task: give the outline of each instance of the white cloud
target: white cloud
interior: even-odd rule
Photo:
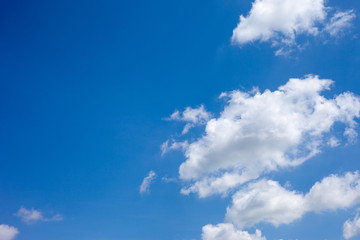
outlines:
[[[358,133],[352,128],[346,128],[344,132],[344,137],[345,135],[348,139],[348,143],[350,144],[353,144],[355,142],[358,135]]]
[[[14,227],[2,224],[1,226],[0,224],[0,240],[11,240],[15,238],[18,235],[19,231]]]
[[[348,10],[350,11],[343,12],[339,12],[334,15],[324,29],[326,31],[331,35],[334,36],[338,36],[340,32],[341,32],[350,27],[351,25],[351,21],[353,21],[356,16],[353,10]]]
[[[309,193],[306,195],[305,200],[307,205],[308,211],[312,211],[317,212],[327,210],[335,210],[340,208],[342,209],[350,207],[360,203],[360,177],[358,172],[353,173],[347,173],[342,177],[334,175],[324,178],[321,182],[317,182],[311,189]]]
[[[261,231],[257,230],[256,230],[255,234],[250,234],[246,231],[244,231],[236,230],[232,224],[219,224],[215,226],[213,225],[207,225],[203,227],[202,240],[266,240],[266,238],[261,236]]]
[[[250,184],[245,188],[237,192],[233,197],[233,204],[227,209],[226,220],[234,224],[240,229],[252,226],[260,222],[266,222],[278,226],[282,224],[287,224],[299,219],[308,212],[313,212],[332,211],[352,207],[360,203],[360,177],[358,172],[353,173],[347,173],[343,176],[332,175],[323,179],[321,182],[317,182],[306,195],[298,192],[288,190],[279,185],[279,183],[271,180],[263,180]]]
[[[228,190],[237,187],[237,186],[246,182],[250,179],[255,179],[259,177],[258,173],[243,172],[243,174],[231,173],[225,173],[219,177],[212,177],[204,178],[200,181],[196,181],[194,184],[189,187],[181,189],[181,193],[187,195],[193,192],[198,193],[199,197],[203,198],[215,194],[220,194],[226,197]]]
[[[353,220],[350,220],[350,219],[345,222],[343,226],[343,236],[345,239],[349,239],[356,236],[360,235],[360,219],[358,213]]]
[[[340,144],[338,139],[337,138],[333,136],[333,137],[330,138],[328,142],[328,144],[329,146],[334,148],[335,147],[339,146]]]
[[[163,156],[170,151],[175,150],[182,149],[180,150],[184,150],[189,146],[188,141],[180,142],[172,142],[170,145],[169,140],[168,140],[162,144],[161,147],[161,155]]]
[[[31,209],[29,210],[23,207],[21,207],[15,215],[16,216],[20,218],[21,220],[22,221],[28,224],[32,224],[36,223],[40,221],[44,222],[57,221],[61,221],[65,218],[60,214],[57,214],[53,216],[48,218],[43,216],[42,212],[34,209]]]
[[[140,187],[140,193],[145,193],[150,191],[150,186],[153,181],[156,177],[156,173],[154,171],[150,171],[147,177],[144,178],[142,183]]]
[[[209,112],[208,113],[202,104],[200,107],[196,108],[187,107],[182,113],[176,110],[167,120],[173,120],[187,122],[182,132],[182,134],[186,134],[191,128],[197,125],[201,125],[204,124],[210,119],[211,115]]]
[[[289,223],[301,217],[305,211],[306,205],[302,194],[287,190],[280,186],[277,182],[269,180],[264,180],[251,184],[246,188],[241,190],[234,195],[232,206],[227,209],[226,220],[232,222],[239,228],[251,227],[252,226],[259,222],[269,222],[276,226],[282,224]]]
[[[31,209],[29,210],[25,208],[21,207],[15,215],[21,218],[22,221],[26,223],[35,223],[42,220],[43,218],[43,216],[41,212],[34,209]]]
[[[295,39],[298,34],[305,34],[314,36],[318,35],[322,31],[328,31],[330,35],[335,36],[345,28],[349,27],[351,22],[356,16],[352,10],[345,12],[341,12],[337,13],[329,19],[327,16],[330,8],[325,5],[325,0],[255,0],[249,13],[246,17],[241,14],[240,20],[237,26],[233,31],[232,42],[241,45],[258,40],[263,42],[270,41],[275,46],[281,48],[277,51],[277,55],[283,54],[292,50],[285,49],[287,46],[296,45]]]
[[[225,194],[231,189],[250,180],[258,178],[261,174],[283,168],[297,166],[319,153],[322,147],[328,144],[333,138],[332,129],[335,123],[342,123],[346,129],[344,135],[352,141],[356,138],[356,120],[360,115],[360,98],[349,92],[338,95],[331,99],[323,97],[320,92],[329,89],[333,81],[309,75],[302,79],[290,79],[285,85],[281,86],[275,91],[266,90],[262,93],[256,90],[250,92],[234,91],[220,95],[224,98],[228,98],[226,106],[218,118],[211,119],[207,122],[205,132],[200,138],[189,144],[181,147],[185,149],[186,162],[182,163],[179,170],[180,178],[185,181],[190,182],[190,186],[184,187],[181,193],[188,194],[192,192],[197,192],[201,198],[214,194]]]
[[[297,166],[318,154],[325,146],[336,147],[342,142],[353,143],[357,137],[357,121],[360,116],[360,98],[353,93],[347,92],[332,97],[325,97],[322,92],[330,89],[334,82],[328,79],[321,79],[317,76],[308,75],[301,79],[293,78],[275,91],[266,90],[262,93],[257,89],[247,92],[237,90],[221,94],[220,98],[226,99],[226,105],[217,118],[210,118],[205,122],[206,128],[199,138],[180,142],[165,143],[162,148],[164,153],[170,149],[184,149],[186,159],[179,168],[179,177],[185,184],[181,191],[184,194],[197,193],[201,198],[216,194],[227,195],[233,191],[237,191],[232,198],[232,205],[227,208],[225,219],[226,223],[203,226],[202,240],[242,240],[265,239],[258,230],[254,235],[243,230],[263,221],[277,226],[290,223],[299,219],[306,213],[328,211],[353,207],[360,203],[360,177],[358,172],[346,174],[342,176],[331,175],[316,183],[307,194],[290,190],[291,184],[287,182],[284,188],[279,183],[271,180],[255,180],[271,172]],[[174,112],[172,119],[180,118],[180,112]],[[342,127],[344,136],[339,133]]]
[[[324,20],[326,16],[324,0],[256,0],[254,1],[248,17],[240,16],[240,22],[233,32],[232,40],[237,43],[242,44],[256,40],[267,41],[275,37],[281,33],[287,41],[293,41],[295,37],[296,33],[318,34],[318,29],[315,24],[320,21]]]

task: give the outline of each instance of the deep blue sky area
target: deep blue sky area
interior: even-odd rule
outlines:
[[[195,195],[183,196],[180,192],[182,184],[177,182],[163,183],[161,177],[178,178],[178,166],[185,160],[181,152],[173,152],[161,157],[160,145],[181,129],[183,125],[163,120],[176,109],[181,110],[188,106],[197,107],[203,103],[210,112],[219,112],[225,103],[217,98],[221,92],[237,89],[250,90],[254,86],[274,90],[292,77],[300,78],[309,73],[334,80],[335,84],[328,96],[349,91],[360,95],[360,18],[355,19],[350,33],[343,37],[333,39],[309,38],[307,47],[288,56],[275,56],[271,44],[255,42],[241,47],[231,45],[230,38],[241,14],[247,15],[252,1],[233,0],[181,1],[167,0],[145,1],[79,1],[23,1],[0,1],[0,223],[14,226],[20,230],[16,240],[183,240],[200,239],[202,225],[222,223],[230,197],[215,196],[201,200]],[[360,150],[358,143],[328,150],[296,169],[270,175],[281,183],[290,180],[295,189],[306,192],[317,181],[330,174],[360,169]],[[345,210],[334,213],[309,214],[297,222],[277,228],[266,224],[258,226],[269,239],[340,239],[342,224],[353,210]],[[62,214],[65,220],[58,222],[42,222],[27,225],[14,215],[20,207],[39,209],[46,215]],[[156,171],[158,178],[151,187],[151,194],[139,194],[139,186],[150,170]],[[351,0],[328,0],[329,4],[341,10],[353,9],[360,14],[360,2]],[[328,232],[318,231],[325,228]]]

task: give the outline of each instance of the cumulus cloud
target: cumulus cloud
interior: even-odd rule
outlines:
[[[266,240],[266,238],[261,236],[261,232],[260,230],[256,230],[255,234],[250,234],[246,231],[244,231],[236,230],[232,224],[227,223],[225,224],[219,224],[215,226],[213,225],[207,225],[203,227],[202,232],[202,240]]]
[[[345,239],[349,239],[354,237],[360,235],[360,219],[358,214],[357,214],[354,219],[350,220],[350,219],[345,222],[343,226],[343,236]]]
[[[208,113],[202,104],[200,107],[196,108],[187,107],[182,113],[176,110],[167,120],[173,120],[178,121],[187,122],[182,132],[182,134],[186,134],[193,126],[204,124],[210,119],[211,115],[209,112]]]
[[[344,209],[355,205],[360,203],[360,177],[358,172],[350,173],[350,172],[341,177],[334,175],[324,178],[321,182],[317,182],[311,189],[309,193],[305,197],[305,199],[307,206],[308,211],[320,212],[322,211],[329,210]]]
[[[277,50],[277,54],[285,53],[284,46],[295,45],[296,35],[303,34],[315,36],[324,31],[329,32],[331,36],[336,36],[343,29],[349,27],[352,21],[355,17],[355,13],[351,10],[337,13],[329,19],[328,15],[329,7],[325,6],[325,0],[255,0],[249,13],[247,16],[240,15],[240,20],[237,26],[233,31],[232,42],[241,45],[258,40],[264,42],[268,41],[272,42],[273,46],[277,46],[281,49]]]
[[[150,191],[150,186],[153,181],[156,177],[156,173],[154,171],[150,171],[148,175],[149,176],[146,176],[143,180],[142,184],[140,186],[140,190],[139,190],[141,194],[146,193]]]
[[[63,220],[63,216],[61,214],[57,214],[51,217],[44,217],[42,212],[34,209],[27,209],[23,207],[21,207],[15,215],[16,216],[20,218],[22,222],[24,222],[28,224],[34,224],[40,221],[44,222],[57,221],[61,221]]]
[[[18,235],[19,231],[14,227],[2,224],[1,226],[0,224],[0,240],[11,240],[15,238]]]
[[[227,209],[226,219],[230,222],[233,222],[237,226],[241,228],[250,227],[259,222],[269,222],[276,226],[286,223],[289,223],[301,217],[304,213],[305,205],[304,196],[293,191],[289,191],[281,187],[277,182],[269,180],[262,180],[262,181],[252,184],[238,192],[233,197],[233,201],[232,206]]]
[[[340,141],[334,142],[333,125],[341,122],[345,129],[344,134],[351,142],[357,137],[355,128],[357,124],[355,120],[360,117],[360,98],[349,92],[345,92],[330,99],[323,96],[322,91],[329,90],[334,81],[326,79],[320,79],[316,76],[309,75],[302,79],[291,78],[285,85],[281,86],[275,91],[265,90],[262,94],[258,89],[250,92],[243,92],[238,90],[221,94],[221,98],[227,98],[227,103],[219,117],[208,120],[204,134],[198,139],[181,147],[185,150],[186,161],[179,168],[180,179],[191,184],[183,188],[182,193],[187,194],[194,192],[198,193],[200,197],[206,197],[213,194],[225,194],[230,190],[253,179],[257,179],[261,174],[289,167],[297,166],[319,153],[323,146],[331,144],[334,148]]]
[[[332,211],[352,207],[360,203],[360,177],[358,172],[353,173],[347,173],[343,176],[332,175],[315,184],[307,194],[303,194],[295,191],[291,191],[284,188],[277,182],[270,180],[263,180],[250,184],[236,193],[233,197],[232,205],[227,209],[226,220],[234,224],[240,229],[252,226],[260,222],[266,222],[278,226],[282,224],[287,224],[299,219],[305,214],[309,212],[313,212]]]

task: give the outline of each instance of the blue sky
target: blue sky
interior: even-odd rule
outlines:
[[[259,0],[253,5],[253,1],[212,0],[208,1],[65,1],[2,1],[0,12],[0,240],[52,239],[117,240],[201,240],[308,239],[357,239],[357,210],[360,205],[360,181],[356,171],[360,169],[358,131],[360,77],[359,2],[347,0],[308,0],[302,2],[298,0]],[[222,192],[211,191],[202,197],[198,189],[185,195],[183,190],[196,185],[198,181],[220,178],[225,174],[245,175],[249,169],[251,176]],[[243,106],[230,103],[241,100],[230,93],[250,92],[254,86],[259,88],[257,98],[254,90],[245,98]],[[269,211],[267,203],[280,196],[284,212]],[[217,128],[210,134],[207,129],[223,120],[232,124]],[[191,149],[204,138],[199,159]],[[155,173],[141,193],[140,186],[151,170]],[[263,2],[265,10],[273,9],[273,13],[257,13]],[[259,205],[260,216],[255,216],[252,202]],[[316,115],[315,106],[325,110],[323,114]],[[191,128],[188,133],[181,134],[186,123]],[[253,137],[253,144],[245,138],[245,131]],[[297,154],[307,160],[295,164]],[[308,193],[317,181],[319,188]],[[261,238],[254,235],[256,229],[261,231]],[[290,86],[289,78],[295,78],[294,86]],[[218,99],[222,92],[227,92],[227,97]],[[334,189],[324,187],[329,180]],[[278,7],[289,3],[290,9]],[[271,140],[265,144],[263,134]],[[288,86],[283,90],[275,91],[281,86]],[[266,99],[264,93],[266,89],[270,90]],[[321,207],[313,203],[324,201]],[[241,201],[239,207],[233,199]],[[224,109],[231,114],[224,116]],[[180,169],[187,162],[194,162]],[[247,195],[251,202],[243,200]],[[162,153],[161,146],[168,148]],[[337,25],[330,24],[340,19]],[[336,189],[340,195],[330,191]],[[324,79],[334,80],[333,84]]]

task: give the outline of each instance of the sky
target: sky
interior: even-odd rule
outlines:
[[[146,1],[67,1],[17,1],[0,2],[0,240],[210,240],[315,240],[360,239],[360,149],[359,145],[360,91],[360,2],[351,0],[238,0],[178,1],[168,0]]]

